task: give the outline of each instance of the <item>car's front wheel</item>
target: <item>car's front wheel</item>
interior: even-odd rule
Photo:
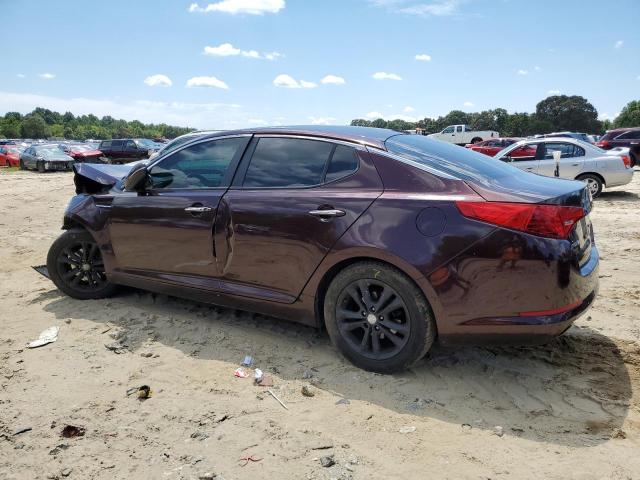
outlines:
[[[347,267],[334,278],[327,291],[324,303],[324,315],[326,327],[333,343],[350,361],[360,368],[381,373],[391,373],[411,367],[425,355],[433,343],[436,335],[436,326],[432,312],[423,294],[409,278],[393,267],[377,262],[361,262]]]
[[[71,297],[83,300],[104,298],[110,296],[115,292],[116,286],[108,281],[100,249],[90,233],[84,230],[70,230],[63,233],[51,246],[47,258],[47,266],[51,279],[60,290]]]

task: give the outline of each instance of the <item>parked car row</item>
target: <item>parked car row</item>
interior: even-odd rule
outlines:
[[[556,133],[529,139],[507,138],[496,138],[465,146],[469,149],[511,163],[522,170],[547,176],[558,176],[562,178],[582,180],[588,183],[591,194],[596,197],[607,187],[621,186],[631,182],[633,175],[634,158],[628,148],[618,148],[607,151],[592,143],[583,141],[579,135],[556,136]],[[553,155],[554,151],[560,152],[560,159],[557,166]]]

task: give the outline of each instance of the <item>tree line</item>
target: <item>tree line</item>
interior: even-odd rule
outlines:
[[[449,125],[466,124],[477,130],[497,130],[501,135],[518,137],[562,131],[569,131],[600,134],[607,130],[614,128],[640,126],[640,101],[631,101],[614,120],[598,120],[598,113],[594,106],[583,97],[579,96],[553,95],[537,103],[535,113],[509,113],[503,108],[470,113],[454,110],[436,119],[427,117],[416,122],[409,122],[399,119],[385,120],[381,118],[372,120],[362,119],[353,119],[350,125],[393,129],[399,131],[421,129],[426,133],[437,133]]]
[[[0,118],[0,137],[9,138],[23,138],[38,139],[56,137],[78,140],[95,139],[128,138],[165,138],[170,139],[189,132],[194,129],[163,124],[144,124],[138,120],[128,121],[107,116],[100,118],[92,114],[75,116],[71,112],[61,113],[39,107],[25,115],[15,112],[9,112]]]

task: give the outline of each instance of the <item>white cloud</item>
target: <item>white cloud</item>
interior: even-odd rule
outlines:
[[[283,55],[277,52],[273,52],[261,54],[255,50],[243,50],[235,47],[230,43],[224,43],[218,46],[205,46],[203,51],[204,55],[224,57],[231,56],[243,56],[249,58],[260,59],[275,60]]]
[[[326,75],[321,81],[322,84],[329,84],[342,85],[346,83],[345,79],[342,77],[329,74],[331,75]]]
[[[621,113],[619,112],[618,112],[613,115],[609,115],[608,113],[603,113],[598,116],[598,119],[601,120],[613,120]]]
[[[193,3],[189,6],[188,11],[205,13],[214,12],[221,12],[233,14],[237,14],[242,13],[256,15],[262,15],[266,13],[276,13],[285,8],[285,0],[222,0],[202,7],[197,3]]]
[[[145,78],[144,83],[152,87],[156,86],[167,87],[172,86],[172,81],[168,76],[161,74],[155,74]]]
[[[230,103],[216,103],[164,102],[143,100],[117,101],[108,99],[77,97],[73,98],[56,97],[31,94],[4,92],[0,91],[0,112],[17,111],[26,114],[38,106],[60,112],[70,111],[76,115],[94,114],[100,117],[108,115],[118,119],[137,120],[146,123],[165,123],[173,125],[206,129],[221,129],[234,128],[238,125],[245,126],[249,125],[247,118],[256,116],[245,112],[241,105]]]
[[[39,77],[46,80],[54,79],[56,76],[55,74],[49,73],[42,73],[38,74]]]
[[[560,90],[554,89],[553,89],[546,92],[550,95],[559,95],[561,94]]]
[[[444,16],[455,15],[462,0],[441,0],[434,2],[417,4],[399,8],[397,11],[401,13],[415,15],[426,16]]]
[[[372,79],[373,78],[377,80],[402,80],[402,79],[399,75],[392,73],[381,72],[377,72],[372,75]]]
[[[535,67],[534,65],[534,70],[536,71],[540,71],[542,70],[540,66],[536,65]]]
[[[624,41],[622,40],[618,40],[614,45],[615,50],[616,49],[619,49],[623,47]]]
[[[190,88],[193,87],[213,87],[227,90],[229,87],[224,81],[220,80],[214,76],[199,76],[191,78],[187,81],[186,86]]]
[[[432,59],[430,55],[426,54],[418,54],[416,55],[415,56],[415,60],[428,62]]]
[[[404,107],[403,111],[408,113],[411,112],[415,111],[415,108],[414,108],[410,106],[405,106],[407,107]]]
[[[465,101],[463,104],[464,107],[473,107],[474,105],[475,104],[469,101]]]
[[[26,76],[25,74],[19,73],[16,76],[19,78],[25,78]]]
[[[280,74],[273,80],[273,84],[277,87],[290,88],[313,88],[318,87],[316,83],[303,80],[298,81],[289,75],[285,74]]]
[[[384,118],[384,116],[382,113],[375,111],[373,111],[366,114],[365,117],[369,119],[373,119]]]
[[[528,74],[528,71],[523,69],[519,69],[517,72],[518,75],[524,76]]]
[[[321,117],[309,116],[308,118],[314,126],[315,125],[331,125],[335,122],[336,118],[332,117]]]

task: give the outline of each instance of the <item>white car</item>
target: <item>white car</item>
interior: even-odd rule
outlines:
[[[498,152],[494,158],[510,163],[523,170],[545,176],[555,176],[556,164],[553,155],[554,151],[560,151],[559,172],[559,177],[567,179],[575,179],[587,182],[593,197],[597,197],[601,192],[604,186],[609,187],[619,186],[631,183],[633,176],[633,170],[628,152],[605,151],[594,145],[572,138],[547,138],[523,140],[515,143]]]
[[[499,133],[495,131],[479,131],[473,130],[469,125],[451,125],[442,130],[441,132],[428,135],[429,137],[443,141],[463,146],[469,144],[474,144],[493,138],[499,138]]]

